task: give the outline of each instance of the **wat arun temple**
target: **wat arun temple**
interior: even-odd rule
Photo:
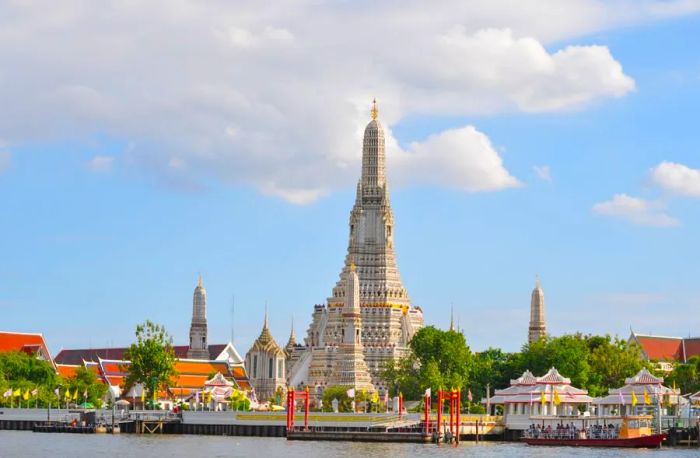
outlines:
[[[260,371],[262,379],[251,378],[253,385],[278,386],[309,387],[317,394],[330,385],[343,385],[352,388],[383,392],[387,389],[381,377],[381,371],[389,361],[396,360],[408,354],[408,344],[414,334],[424,323],[422,310],[417,306],[413,306],[399,274],[394,247],[394,221],[385,169],[385,141],[384,130],[378,118],[378,107],[374,101],[371,111],[371,120],[364,130],[361,177],[358,182],[355,202],[350,214],[348,248],[339,278],[325,304],[314,306],[311,323],[302,344],[297,343],[293,330],[287,346],[270,348],[267,320],[261,335],[266,341],[264,354],[253,350],[264,346],[254,344],[246,358],[248,364],[261,361],[276,361],[284,353],[284,371],[280,370],[281,364],[271,364]],[[248,374],[254,373],[249,366]]]

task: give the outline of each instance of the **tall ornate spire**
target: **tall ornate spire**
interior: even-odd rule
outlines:
[[[345,278],[355,263],[360,282],[360,301],[362,306],[395,304],[400,307],[410,307],[410,298],[402,283],[396,262],[393,243],[394,220],[389,200],[388,185],[385,174],[385,145],[384,130],[378,118],[378,110],[375,98],[371,111],[372,119],[365,128],[363,141],[361,178],[358,183],[355,204],[350,216],[350,230],[348,250],[344,266],[332,295],[328,300],[331,306],[342,306],[345,302]]]
[[[210,360],[208,348],[208,333],[206,313],[206,291],[204,287],[201,275],[199,275],[197,285],[194,291],[193,298],[192,320],[190,330],[190,340],[187,357],[193,359],[201,359]]]
[[[532,292],[531,299],[530,321],[528,331],[528,343],[535,342],[546,335],[546,329],[544,311],[545,305],[544,296],[539,277],[537,275],[535,287]]]
[[[449,330],[452,331],[454,331],[455,330],[454,325],[454,309],[453,305],[451,305],[451,309],[450,324]]]

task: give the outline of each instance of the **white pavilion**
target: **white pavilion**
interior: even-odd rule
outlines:
[[[664,378],[655,376],[643,367],[635,376],[625,379],[625,386],[615,389],[609,389],[607,396],[594,399],[594,404],[597,408],[597,414],[602,416],[611,415],[631,415],[654,414],[658,404],[662,405],[662,415],[668,415],[667,406],[678,406],[680,390],[669,388],[663,385]],[[637,401],[633,403],[633,393]]]
[[[520,378],[511,381],[509,387],[501,390],[495,390],[493,397],[480,401],[492,409],[500,405],[503,409],[504,420],[509,429],[524,429],[531,423],[530,416],[579,416],[578,406],[582,404],[589,406],[593,400],[586,391],[572,386],[570,379],[562,376],[555,368],[551,368],[546,374],[540,377],[536,377],[527,369]]]

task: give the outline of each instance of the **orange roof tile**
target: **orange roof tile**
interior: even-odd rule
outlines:
[[[682,360],[682,338],[635,335],[637,340],[650,360]]]
[[[184,374],[196,374],[209,375],[213,373],[220,372],[225,376],[229,374],[228,364],[225,362],[198,361],[190,361],[176,360],[174,367],[176,372]]]
[[[178,387],[186,387],[199,388],[203,387],[208,378],[206,375],[185,375],[179,374],[171,379],[173,386]]]
[[[41,333],[0,332],[0,351],[10,351],[14,350],[21,351],[26,351],[32,354],[36,353],[36,348],[40,348],[45,358],[51,361],[50,353]]]
[[[77,369],[81,366],[75,365],[71,365],[57,364],[56,366],[59,374],[64,377],[69,378],[74,377],[76,373]]]

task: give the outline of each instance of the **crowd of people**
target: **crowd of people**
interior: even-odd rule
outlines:
[[[595,424],[583,429],[577,428],[574,423],[566,424],[559,423],[554,427],[550,425],[531,424],[525,432],[526,436],[530,438],[555,439],[616,439],[619,435],[619,428],[612,424],[605,425]]]

